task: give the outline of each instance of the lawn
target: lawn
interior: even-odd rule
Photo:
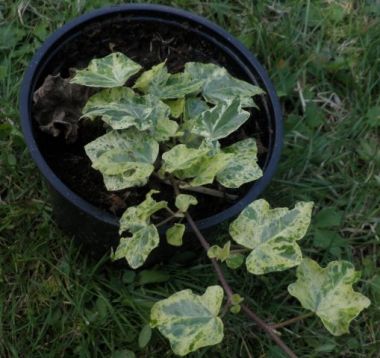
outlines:
[[[318,318],[310,317],[279,330],[284,341],[301,357],[380,357],[380,101],[380,5],[379,1],[319,0],[300,1],[204,0],[174,0],[157,2],[183,8],[207,17],[235,35],[255,54],[268,71],[277,89],[283,109],[286,133],[284,150],[276,176],[263,195],[273,206],[293,206],[297,200],[315,201],[314,217],[308,233],[302,242],[303,252],[323,264],[336,259],[350,260],[363,275],[355,288],[372,299],[372,305],[351,323],[350,334],[335,338],[327,332]],[[166,264],[138,273],[109,267],[108,258],[96,262],[81,256],[71,240],[55,226],[46,188],[26,148],[20,131],[17,98],[23,73],[34,52],[48,35],[69,20],[89,10],[120,1],[87,0],[1,0],[0,5],[0,329],[0,357],[129,357],[127,350],[135,352],[137,357],[173,357],[167,342],[156,330],[146,348],[139,348],[137,336],[148,320],[150,307],[157,301],[181,289],[190,288],[199,293],[209,284],[217,283],[210,264],[204,256],[197,258],[190,267],[180,266],[181,256]],[[256,277],[239,270],[226,272],[228,281],[267,322],[279,322],[308,312],[286,292],[287,285],[295,280],[295,270]],[[282,353],[264,333],[242,315],[227,315],[224,343],[189,355],[195,357],[283,357]]]

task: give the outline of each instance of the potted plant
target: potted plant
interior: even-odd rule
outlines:
[[[305,234],[310,222],[312,203],[297,203],[292,211],[286,208],[271,209],[264,199],[253,201],[262,191],[270,179],[277,163],[282,140],[281,116],[277,99],[265,72],[255,59],[232,37],[204,19],[182,11],[160,6],[127,5],[102,10],[80,17],[50,37],[32,62],[24,80],[21,101],[22,124],[27,143],[34,159],[51,188],[55,213],[59,224],[89,248],[102,252],[113,247],[113,260],[125,259],[133,269],[141,268],[150,258],[153,262],[167,254],[169,247],[181,246],[186,229],[196,236],[212,262],[221,285],[209,286],[201,297],[188,290],[181,291],[155,304],[151,312],[151,327],[157,327],[170,341],[174,353],[184,355],[205,346],[219,343],[223,337],[223,325],[219,313],[225,292],[227,308],[236,315],[241,310],[252,319],[290,356],[295,356],[273,329],[243,303],[244,298],[233,292],[223,275],[220,265],[223,261],[232,270],[244,265],[251,274],[260,275],[297,266],[297,281],[289,286],[289,293],[298,299],[304,307],[316,313],[331,333],[337,335],[347,332],[349,323],[370,302],[366,297],[352,290],[352,285],[359,277],[349,262],[335,261],[323,269],[313,260],[303,257],[298,242]],[[238,214],[228,229],[235,246],[228,240],[222,247],[209,244],[201,231]]]

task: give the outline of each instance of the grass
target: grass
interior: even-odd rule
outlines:
[[[244,42],[266,67],[279,93],[285,116],[286,135],[284,151],[277,175],[263,195],[274,205],[292,206],[297,200],[314,200],[315,214],[309,233],[302,243],[303,251],[323,264],[335,259],[347,259],[363,272],[357,289],[371,298],[373,304],[352,322],[350,334],[339,337],[330,336],[317,318],[309,318],[281,330],[283,339],[301,357],[380,357],[380,238],[380,144],[379,139],[380,117],[380,4],[375,1],[317,0],[301,2],[296,0],[273,1],[227,0],[212,1],[174,0],[160,3],[181,7],[203,15],[221,25]],[[47,191],[25,147],[18,123],[17,99],[21,77],[32,55],[48,34],[70,19],[86,11],[111,3],[103,0],[17,1],[3,0],[0,5],[0,215],[0,357],[128,357],[127,351],[134,351],[138,357],[172,357],[167,343],[156,331],[147,347],[138,348],[137,336],[147,321],[150,307],[156,300],[167,296],[179,289],[188,288],[201,292],[205,286],[217,282],[205,257],[198,258],[190,267],[179,266],[177,257],[169,265],[154,267],[155,271],[135,273],[110,267],[105,259],[95,262],[80,256],[70,240],[53,224]],[[241,271],[226,273],[232,285],[258,313],[268,321],[277,322],[305,313],[298,303],[287,294],[286,287],[295,278],[294,269],[290,271],[256,278]],[[190,356],[195,357],[282,357],[281,353],[264,334],[242,316],[226,316],[225,341],[221,345],[204,349]]]

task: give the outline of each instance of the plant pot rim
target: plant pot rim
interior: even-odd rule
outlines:
[[[90,203],[67,187],[48,165],[38,147],[32,128],[32,106],[33,84],[39,71],[40,65],[46,55],[64,36],[96,18],[121,12],[144,13],[148,12],[158,15],[168,15],[183,21],[195,22],[221,38],[248,63],[253,66],[259,75],[267,93],[268,98],[271,103],[275,124],[275,131],[271,155],[262,177],[254,182],[246,194],[236,203],[219,213],[197,221],[197,226],[201,229],[209,228],[236,216],[248,205],[260,195],[269,183],[275,172],[281,153],[283,142],[283,128],[281,108],[273,86],[265,70],[252,53],[240,42],[230,34],[217,25],[203,17],[181,9],[167,6],[150,4],[125,4],[110,6],[91,11],[72,20],[51,34],[45,41],[33,57],[24,75],[21,87],[19,106],[21,117],[21,125],[25,140],[31,155],[48,184],[61,194],[65,199],[91,216],[110,225],[118,226],[118,218]]]

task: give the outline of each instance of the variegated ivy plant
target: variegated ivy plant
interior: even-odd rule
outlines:
[[[85,146],[85,150],[94,168],[102,173],[106,188],[111,191],[146,185],[152,175],[173,186],[175,197],[175,210],[165,200],[157,201],[152,197],[159,192],[151,189],[143,202],[126,210],[120,220],[120,242],[112,256],[114,260],[125,259],[132,268],[141,267],[153,249],[158,246],[160,239],[158,230],[151,216],[164,209],[169,213],[165,223],[173,223],[166,231],[166,240],[170,245],[181,246],[185,230],[184,220],[188,221],[213,264],[222,286],[210,286],[201,297],[190,290],[183,290],[155,304],[152,309],[150,325],[157,328],[168,339],[175,354],[183,356],[202,347],[217,344],[223,339],[223,323],[219,312],[226,293],[231,312],[236,313],[242,310],[270,335],[289,356],[295,356],[270,326],[261,320],[242,302],[243,298],[231,290],[222,273],[220,262],[235,270],[244,263],[248,272],[255,276],[297,267],[297,281],[289,286],[289,293],[298,299],[303,307],[318,315],[327,329],[334,335],[346,333],[351,320],[371,303],[366,297],[353,290],[352,286],[360,277],[350,262],[336,260],[323,269],[311,258],[304,258],[298,243],[306,234],[310,221],[313,204],[309,202],[298,202],[292,210],[285,208],[272,209],[264,199],[257,200],[244,209],[237,219],[231,223],[229,231],[234,244],[229,241],[222,247],[209,245],[197,228],[188,211],[189,207],[198,203],[195,196],[188,194],[189,190],[216,182],[225,188],[238,188],[261,177],[262,172],[257,163],[257,146],[254,138],[245,138],[226,147],[221,146],[220,141],[240,128],[250,117],[249,107],[256,107],[253,97],[264,93],[260,88],[231,76],[226,69],[213,64],[188,62],[181,73],[169,74],[165,61],[144,72],[140,65],[121,53],[112,53],[106,57],[92,60],[87,68],[77,71],[71,82],[101,89],[88,100],[82,112],[84,118],[103,120],[108,129],[105,134]]]

